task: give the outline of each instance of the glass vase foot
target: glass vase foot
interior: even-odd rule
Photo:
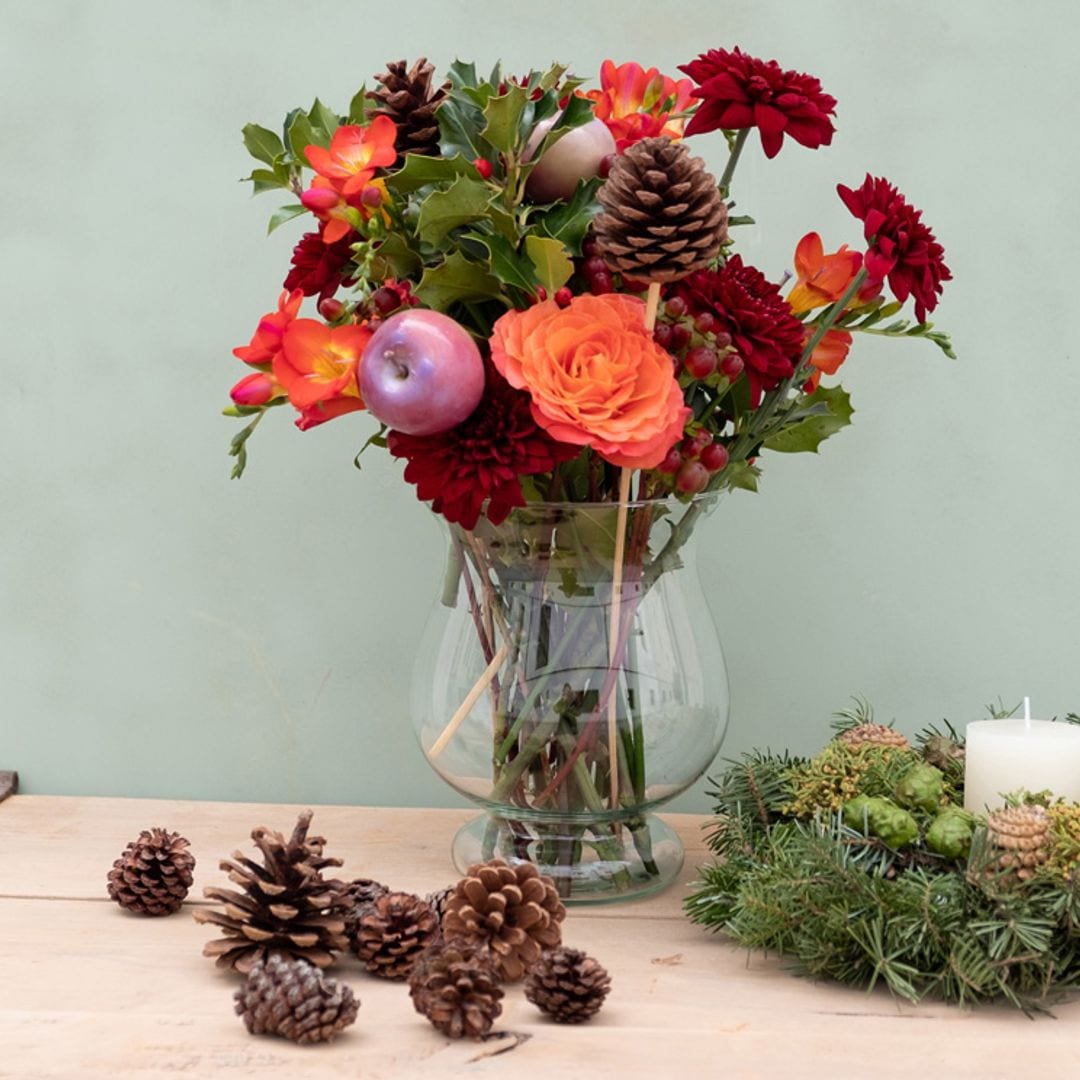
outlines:
[[[676,879],[684,862],[684,846],[675,831],[655,815],[645,815],[620,824],[547,821],[541,823],[483,814],[466,824],[457,832],[452,845],[453,865],[464,875],[474,864],[498,857],[510,863],[530,862],[553,880],[565,904],[609,903],[642,898],[662,890]]]

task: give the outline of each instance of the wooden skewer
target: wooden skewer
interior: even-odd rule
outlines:
[[[476,702],[491,682],[508,653],[509,643],[505,640],[496,652],[480,677],[460,705],[428,752],[429,759],[433,760],[439,756],[456,732]]]

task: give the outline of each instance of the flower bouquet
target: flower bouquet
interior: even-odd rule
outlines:
[[[228,414],[249,420],[230,445],[236,477],[246,468],[249,437],[269,411],[290,406],[302,431],[360,411],[371,416],[356,457],[374,445],[405,461],[404,478],[450,529],[450,557],[443,595],[429,624],[413,684],[413,712],[423,750],[441,775],[491,812],[456,844],[458,864],[497,854],[538,861],[572,900],[649,891],[676,874],[682,854],[646,812],[700,777],[720,746],[727,714],[727,684],[719,642],[699,589],[690,584],[693,529],[723,491],[756,488],[762,453],[811,451],[851,421],[848,394],[821,379],[836,374],[856,334],[927,338],[951,356],[950,340],[927,320],[949,275],[941,248],[915,208],[883,177],[836,189],[861,226],[858,246],[831,249],[812,231],[794,246],[793,272],[776,282],[735,253],[734,234],[751,221],[730,199],[736,166],[753,132],[770,160],[790,141],[812,149],[831,143],[835,102],[815,79],[734,50],[712,49],[682,66],[677,79],[633,63],[604,62],[596,89],[557,66],[516,76],[455,62],[441,84],[427,61],[393,63],[339,115],[321,102],[288,113],[281,135],[251,123],[244,144],[260,164],[250,175],[256,191],[286,191],[293,199],[271,217],[270,230],[298,217],[314,221],[296,245],[276,310],[263,316],[249,344],[233,351],[250,369],[233,387]],[[689,151],[687,139],[710,133],[727,149],[719,180]],[[319,318],[300,314],[309,297]],[[915,319],[898,316],[910,299]]]

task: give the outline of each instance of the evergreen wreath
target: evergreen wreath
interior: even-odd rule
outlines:
[[[912,745],[891,727],[875,724],[870,706],[858,700],[855,707],[838,714],[834,739],[811,759],[757,751],[745,755],[712,782],[716,814],[707,840],[718,861],[701,869],[696,891],[684,902],[690,920],[727,935],[746,947],[783,954],[798,973],[871,989],[879,983],[911,1003],[933,996],[959,1004],[1003,999],[1026,1012],[1043,1011],[1080,985],[1080,804],[1055,799],[1051,793],[1015,793],[1006,809],[979,818],[962,810],[964,744],[951,726],[925,728]],[[1011,710],[989,709],[994,717],[1010,716]]]

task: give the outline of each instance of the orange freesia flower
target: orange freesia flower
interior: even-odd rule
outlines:
[[[235,348],[232,353],[246,363],[256,366],[270,364],[280,349],[282,338],[289,324],[295,319],[303,299],[303,292],[299,289],[284,291],[280,294],[277,310],[263,316],[249,344]]]
[[[640,64],[630,62],[617,66],[607,59],[601,66],[601,89],[589,91],[584,95],[594,102],[595,115],[605,122],[615,139],[618,153],[646,137],[665,135],[673,139],[681,138],[683,128],[683,118],[671,119],[671,114],[684,111],[692,102],[693,81],[689,79],[674,80],[661,74],[656,68],[643,69]]]
[[[823,374],[834,375],[846,358],[852,342],[852,334],[845,330],[832,329],[827,331],[821,342],[816,346],[810,358],[810,362],[814,369],[808,381],[811,388],[816,388]],[[813,331],[813,327],[807,327],[806,340],[808,341]]]
[[[497,369],[513,387],[529,392],[534,420],[556,441],[589,446],[615,466],[647,469],[657,466],[680,437],[690,413],[674,375],[670,354],[655,343],[644,324],[644,301],[623,294],[583,295],[573,298],[565,308],[548,299],[523,311],[508,311],[494,324],[490,353]]]
[[[362,191],[378,168],[392,165],[396,159],[395,149],[396,125],[388,116],[379,115],[366,127],[358,125],[343,125],[336,130],[332,137],[329,149],[314,145],[305,146],[304,154],[313,169],[328,180],[346,196]]]
[[[305,429],[325,420],[364,407],[357,379],[361,355],[373,332],[366,326],[347,325],[332,328],[317,320],[299,319],[291,323],[284,336],[281,349],[273,360],[273,373],[286,392],[290,401],[302,414],[297,424]]]
[[[811,231],[800,240],[795,253],[796,284],[787,298],[793,312],[799,314],[836,301],[840,299],[862,266],[863,255],[843,245],[835,252],[825,255],[820,235]],[[861,303],[880,293],[880,284],[869,283],[860,290],[857,298]]]
[[[364,220],[368,219],[373,211],[389,199],[385,183],[382,179],[369,179],[359,191],[344,196],[334,182],[320,175],[313,177],[312,186],[300,195],[300,202],[323,222],[322,239],[324,244],[333,244],[347,235]]]

